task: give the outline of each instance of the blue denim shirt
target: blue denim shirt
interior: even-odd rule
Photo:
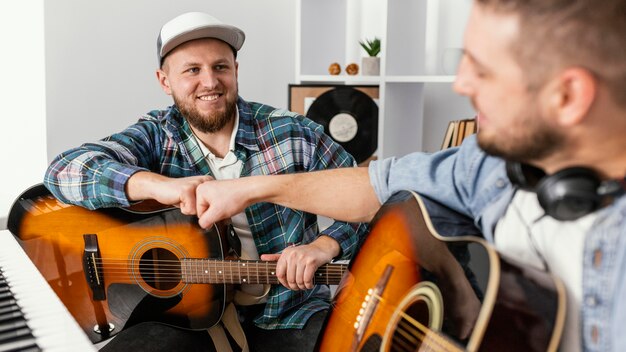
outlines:
[[[412,190],[426,198],[428,211],[438,231],[448,236],[467,235],[472,226],[493,244],[496,225],[505,212],[513,197],[514,189],[506,174],[505,163],[502,159],[486,155],[477,145],[475,135],[466,139],[461,147],[444,150],[433,154],[415,153],[399,158],[392,158],[371,162],[369,169],[370,180],[382,205],[394,193],[401,190]],[[626,197],[621,197],[612,204],[598,211],[598,216],[586,236],[583,255],[583,299],[581,306],[582,351],[626,351]]]

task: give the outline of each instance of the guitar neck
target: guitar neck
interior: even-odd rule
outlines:
[[[188,258],[181,260],[181,267],[182,281],[188,283],[206,283],[213,284],[217,283],[236,284],[279,284],[276,274],[276,262],[245,260],[221,260]],[[337,285],[348,268],[348,264],[340,264],[330,263],[322,266],[317,270],[314,276],[314,284],[322,284]]]

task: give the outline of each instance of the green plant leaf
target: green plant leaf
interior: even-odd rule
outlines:
[[[381,46],[381,42],[379,38],[375,37],[374,39],[370,40],[366,39],[365,41],[358,41],[361,46],[366,52],[370,57],[374,57],[378,55],[380,52]]]

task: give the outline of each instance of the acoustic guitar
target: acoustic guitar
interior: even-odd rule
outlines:
[[[317,345],[321,351],[556,351],[561,336],[565,317],[565,291],[562,282],[547,273],[524,266],[502,257],[486,241],[474,236],[448,238],[440,236],[432,225],[422,199],[412,192],[399,192],[384,204],[370,224],[371,231],[361,244],[356,256],[350,263],[349,270],[339,286]],[[466,268],[459,264],[467,262]]]
[[[196,217],[183,215],[178,209],[166,208],[161,205],[143,202],[129,208],[110,208],[91,210],[61,203],[51,195],[43,185],[38,185],[23,193],[13,204],[8,221],[8,227],[32,261],[93,343],[105,340],[127,327],[144,321],[155,321],[189,329],[207,329],[220,320],[233,284],[279,284],[275,272],[276,262],[225,259],[227,253],[224,226],[217,225],[205,231],[198,226]],[[313,281],[318,284],[338,284],[348,265],[332,263],[319,267]]]

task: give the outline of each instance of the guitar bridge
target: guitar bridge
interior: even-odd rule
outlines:
[[[378,305],[381,296],[386,287],[393,270],[393,266],[387,265],[382,275],[374,288],[369,288],[362,304],[362,308],[359,313],[354,324],[355,332],[355,339],[354,337],[351,350],[356,351],[362,339],[372,317]]]
[[[98,265],[101,261],[101,256],[98,244],[97,235],[93,234],[84,234],[83,236],[85,244],[85,248],[83,254],[83,270],[88,284],[92,292],[93,301],[102,301],[106,300],[104,277],[102,271],[102,265]]]

